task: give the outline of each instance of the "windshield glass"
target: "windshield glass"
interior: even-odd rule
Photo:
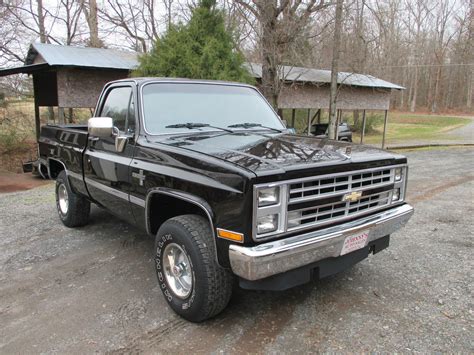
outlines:
[[[188,132],[192,130],[208,131],[217,129],[212,127],[182,128],[173,128],[168,126],[190,123],[202,123],[213,126],[226,128],[230,125],[248,123],[253,123],[280,130],[285,128],[272,109],[260,95],[253,88],[227,85],[180,83],[154,83],[143,86],[143,98],[145,129],[152,134],[165,134],[181,132]],[[266,129],[256,126],[251,129]]]

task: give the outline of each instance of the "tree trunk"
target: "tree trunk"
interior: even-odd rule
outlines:
[[[342,21],[343,0],[337,0],[336,6],[335,23],[334,35],[333,44],[333,55],[331,67],[330,101],[329,104],[329,116],[328,137],[331,139],[337,139],[336,134],[337,134],[336,123],[337,119],[336,114],[337,110],[336,106],[338,85],[337,84],[338,72],[340,48],[340,44]]]
[[[472,107],[473,95],[474,77],[473,73],[474,69],[471,69],[469,72],[469,77],[468,81],[467,90],[466,106],[469,111]]]
[[[44,19],[43,6],[43,1],[41,0],[37,0],[37,8],[38,24],[38,28],[40,36],[40,42],[43,43],[47,43],[47,37],[45,29]]]
[[[92,47],[99,48],[103,47],[103,42],[99,39],[98,24],[98,15],[97,4],[96,0],[88,0],[89,7],[83,5],[83,10],[86,18],[90,33],[89,38],[89,46]]]
[[[415,70],[413,82],[413,94],[412,99],[410,105],[410,112],[415,112],[416,108],[417,99],[418,83],[418,67],[419,66],[415,65]]]
[[[434,86],[434,90],[433,99],[431,105],[431,112],[433,113],[437,113],[438,111],[438,102],[439,90],[441,78],[442,70],[440,65],[437,69],[436,74],[435,82]]]
[[[262,93],[274,108],[277,109],[278,105],[279,80],[278,73],[278,63],[276,63],[277,53],[276,44],[274,40],[274,36],[276,29],[276,9],[272,2],[267,2],[264,8],[265,13],[262,17],[262,44],[261,42],[262,50]]]

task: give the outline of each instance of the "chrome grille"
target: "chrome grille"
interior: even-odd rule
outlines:
[[[344,219],[371,212],[390,205],[392,197],[392,190],[380,191],[381,188],[394,184],[394,167],[348,172],[310,178],[289,183],[287,222],[287,230],[289,231],[332,223]],[[343,195],[354,191],[362,191],[363,195],[357,202],[343,201]],[[304,207],[299,209],[292,205],[304,202]]]
[[[293,203],[323,198],[346,193],[355,190],[361,191],[388,185],[393,184],[393,169],[381,169],[374,171],[363,171],[355,173],[349,173],[337,174],[334,176],[321,177],[300,182],[290,184],[290,188],[289,203]]]

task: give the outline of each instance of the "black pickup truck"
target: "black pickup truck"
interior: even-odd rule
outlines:
[[[67,227],[78,227],[87,224],[91,202],[142,229],[155,238],[155,264],[159,286],[172,309],[186,319],[198,322],[214,316],[225,308],[231,296],[234,280],[244,289],[282,290],[339,272],[388,246],[390,234],[401,228],[413,214],[413,208],[404,202],[407,182],[407,161],[404,156],[362,145],[290,134],[280,119],[256,88],[237,83],[146,78],[110,82],[102,92],[93,118],[86,125],[42,126],[39,148],[41,164],[47,167],[49,177],[56,180],[56,204],[60,219]]]

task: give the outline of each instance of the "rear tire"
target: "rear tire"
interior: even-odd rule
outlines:
[[[233,276],[230,271],[219,266],[216,260],[215,251],[215,242],[209,224],[203,217],[196,215],[184,215],[169,219],[160,227],[155,240],[155,260],[158,282],[168,304],[178,315],[192,322],[201,322],[218,314],[226,307],[231,297]]]
[[[86,198],[75,193],[71,188],[65,171],[63,170],[58,175],[56,179],[56,203],[58,214],[63,224],[68,227],[77,227],[86,225],[88,222],[90,211],[90,203]]]

